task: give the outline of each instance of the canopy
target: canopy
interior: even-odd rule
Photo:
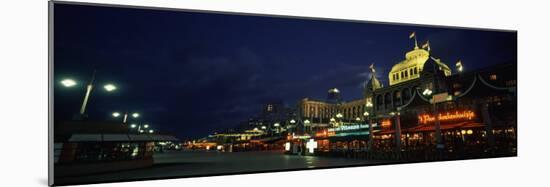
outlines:
[[[175,137],[170,135],[154,134],[114,134],[100,133],[95,134],[74,134],[69,138],[69,142],[127,142],[148,141],[180,141]]]

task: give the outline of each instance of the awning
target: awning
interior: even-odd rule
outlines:
[[[170,135],[154,134],[104,134],[98,133],[96,134],[74,134],[69,138],[68,142],[129,142],[150,141],[180,141],[175,137]]]
[[[440,129],[443,130],[459,129],[474,128],[484,127],[483,123],[467,122],[460,122],[462,123],[441,124]],[[431,131],[435,131],[435,125],[420,125],[418,126],[412,127],[410,128],[402,129],[401,133],[427,132]],[[375,135],[392,134],[396,133],[394,129],[386,129],[388,130],[383,130],[379,132],[375,132]]]
[[[103,141],[128,141],[130,140],[128,136],[128,134],[103,134]]]
[[[91,141],[102,141],[102,134],[73,134],[69,140],[69,142],[74,142]]]
[[[441,128],[439,129],[444,130],[456,129],[473,128],[481,127],[485,126],[481,123],[477,123],[463,122],[462,123],[446,124],[441,124],[440,126]],[[420,126],[414,127],[404,130],[404,132],[420,132],[431,131],[435,131],[435,125],[422,125]]]
[[[277,141],[283,139],[283,137],[270,137],[266,138],[253,140],[250,140],[250,142],[257,143],[272,143]]]
[[[152,139],[148,136],[144,134],[130,134],[128,135],[131,141],[151,141]]]
[[[151,134],[153,135],[147,135],[154,141],[179,141],[178,139],[173,136],[165,135],[155,134]]]

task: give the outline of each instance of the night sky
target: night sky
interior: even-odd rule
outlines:
[[[202,137],[214,132],[234,126],[260,112],[262,104],[275,100],[281,100],[289,107],[304,97],[325,99],[328,88],[337,87],[345,100],[360,99],[363,82],[367,81],[370,63],[374,63],[377,71],[377,77],[388,86],[387,74],[392,65],[404,59],[405,53],[414,47],[414,41],[408,38],[410,33],[415,31],[420,44],[430,40],[432,55],[439,58],[454,70],[455,61],[462,60],[466,71],[500,63],[516,63],[517,37],[515,32],[478,31],[472,30],[334,21],[296,19],[252,16],[193,13],[170,11],[55,4],[54,28],[54,96],[55,120],[69,119],[79,111],[87,82],[94,68],[97,69],[97,86],[90,100],[87,112],[92,120],[113,120],[111,113],[115,111],[141,112],[141,120],[149,123],[158,131],[173,133],[181,138]],[[80,82],[77,87],[65,88],[59,83],[63,78],[72,78]],[[104,83],[114,83],[118,88],[115,92],[106,92],[101,88]]]

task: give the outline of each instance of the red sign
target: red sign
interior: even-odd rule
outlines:
[[[474,112],[469,110],[465,110],[467,111],[457,111],[453,112],[439,113],[439,120],[441,121],[445,121],[464,120],[471,120],[475,118],[476,116]],[[424,124],[430,123],[435,121],[435,117],[433,115],[427,114],[418,115],[419,123]]]

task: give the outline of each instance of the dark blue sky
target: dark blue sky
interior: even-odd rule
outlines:
[[[466,70],[480,68],[493,64],[515,62],[517,57],[517,36],[515,32],[501,32],[365,23],[214,14],[123,8],[117,8],[56,4],[54,21],[55,119],[69,119],[73,114],[78,112],[84,92],[84,85],[93,69],[97,68],[97,83],[114,83],[120,88],[115,93],[107,93],[98,88],[91,97],[88,113],[92,119],[109,119],[112,111],[130,110],[142,113],[142,119],[161,131],[172,132],[181,137],[201,137],[218,130],[233,126],[259,112],[262,104],[272,100],[282,100],[288,105],[294,105],[297,100],[306,97],[325,99],[328,88],[337,87],[342,91],[345,100],[361,98],[361,84],[367,80],[369,64],[374,63],[377,70],[377,76],[386,86],[388,81],[387,74],[392,65],[404,59],[404,54],[413,48],[414,44],[408,37],[412,30],[416,32],[420,44],[429,39],[433,55],[440,58],[454,69],[454,63],[461,59]],[[78,88],[63,88],[58,82],[64,78],[72,78],[82,81]]]

